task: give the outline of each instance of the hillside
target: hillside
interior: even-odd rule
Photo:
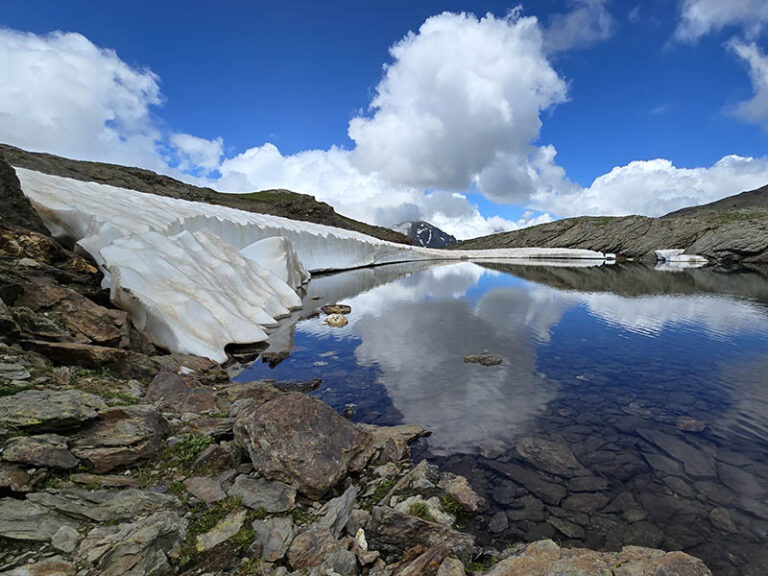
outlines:
[[[418,220],[420,221],[406,222],[402,223],[395,227],[395,230],[404,234],[411,240],[414,245],[431,248],[445,248],[456,244],[458,239],[433,225],[427,222]]]
[[[387,228],[370,225],[339,214],[328,204],[317,201],[314,197],[285,190],[271,190],[242,194],[221,193],[209,188],[194,186],[148,170],[111,164],[73,160],[49,154],[29,152],[9,145],[0,144],[0,154],[12,165],[53,175],[94,182],[175,198],[225,206],[251,212],[261,213],[332,226],[351,230],[396,243],[412,244],[407,236]]]
[[[532,246],[536,247],[581,248],[615,253],[622,257],[652,260],[656,249],[683,248],[687,253],[699,254],[720,262],[737,262],[768,263],[768,186],[742,193],[710,204],[682,209],[658,218],[639,216],[615,217],[580,217],[561,220],[524,229],[482,237],[462,242],[455,246],[460,249],[482,249]]]

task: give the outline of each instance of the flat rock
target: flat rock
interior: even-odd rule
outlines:
[[[6,572],[2,572],[2,576],[74,576],[77,571],[75,565],[60,556],[55,556],[21,566]]]
[[[738,529],[730,514],[727,509],[720,507],[714,508],[710,511],[709,516],[710,521],[714,527],[724,532],[732,534],[737,534]]]
[[[350,472],[360,471],[376,451],[371,436],[343,418],[321,401],[303,394],[293,392],[282,394],[262,404],[251,403],[238,411],[234,430],[236,439],[240,445],[246,448],[256,471],[265,479],[281,481],[295,486],[299,492],[311,498],[319,498]]]
[[[177,373],[164,368],[154,377],[149,386],[145,397],[146,401],[156,403],[164,409],[179,412],[191,412],[199,414],[218,410],[218,405],[216,397],[213,391],[207,388],[192,385],[183,377]]]
[[[605,479],[593,476],[584,476],[573,478],[569,481],[567,486],[569,491],[574,492],[598,492],[607,490],[609,485]]]
[[[200,500],[209,504],[215,502],[225,499],[227,495],[222,482],[219,478],[197,477],[192,477],[184,481],[185,488],[194,496]]]
[[[74,528],[68,525],[63,525],[56,532],[51,539],[52,546],[57,550],[68,554],[73,552],[75,550],[82,539],[82,535]]]
[[[485,505],[485,500],[474,491],[466,478],[462,476],[449,473],[444,473],[438,485],[445,493],[456,501],[466,513],[475,513]]]
[[[239,475],[232,486],[228,491],[228,495],[240,498],[243,505],[253,509],[263,508],[267,513],[279,513],[288,511],[293,509],[295,505],[296,489],[291,486],[279,481],[271,481],[260,478],[252,478],[246,475]]]
[[[198,535],[196,541],[196,548],[198,552],[203,552],[211,550],[229,539],[240,531],[245,522],[247,514],[247,510],[239,510],[230,513],[224,518],[211,530],[203,534]]]
[[[707,455],[691,444],[676,436],[656,430],[640,428],[636,431],[646,440],[677,460],[683,463],[686,472],[692,476],[701,477],[715,477],[717,473],[714,458]]]
[[[54,431],[77,427],[96,418],[101,410],[107,409],[107,404],[98,396],[77,390],[25,390],[11,396],[4,397],[0,405],[0,424],[35,432]]]
[[[169,430],[168,423],[155,407],[144,405],[135,405],[104,410],[99,414],[99,418],[78,434],[72,448],[74,453],[90,465],[95,473],[102,474],[119,467],[127,466],[141,460],[150,458],[157,454]]]
[[[329,304],[321,307],[322,312],[327,315],[337,314],[344,315],[351,313],[351,306],[343,304]]]
[[[2,456],[4,460],[12,462],[25,464],[31,466],[38,466],[69,470],[76,468],[80,461],[67,449],[67,438],[54,434],[45,434],[37,436],[23,436],[10,439],[3,448]]]
[[[354,486],[350,486],[342,495],[327,502],[323,509],[323,515],[318,522],[319,525],[329,528],[334,536],[338,537],[348,522],[353,509],[356,503],[357,492]]]
[[[502,362],[502,358],[485,351],[479,354],[470,354],[464,356],[464,363],[470,363],[479,364],[486,367],[500,365]]]
[[[533,466],[546,472],[562,476],[570,477],[582,470],[582,466],[567,446],[540,438],[526,437],[519,440],[515,446],[518,455]]]
[[[581,540],[584,539],[585,535],[584,529],[580,526],[565,519],[551,516],[547,518],[547,522],[568,538]]]
[[[276,516],[263,520],[257,520],[253,522],[252,527],[256,535],[257,540],[261,545],[262,553],[261,558],[268,562],[274,562],[278,561],[284,557],[293,538],[294,534],[294,528],[293,523],[290,517],[284,517]]]
[[[72,519],[57,513],[43,506],[27,501],[3,497],[0,501],[0,537],[15,540],[35,541],[44,542],[50,541],[60,528],[67,526],[76,529],[79,523]]]
[[[521,466],[512,463],[496,462],[490,462],[488,466],[500,473],[508,477],[524,487],[533,494],[546,503],[555,506],[559,505],[562,500],[566,495],[566,488],[562,485],[549,482],[541,478],[536,472],[526,469]]]
[[[302,570],[318,566],[324,561],[329,554],[340,547],[340,543],[334,537],[330,530],[326,527],[316,525],[312,525],[307,529],[299,533],[293,540],[287,552],[288,561],[291,567],[295,570]]]
[[[127,357],[127,351],[117,348],[73,342],[53,342],[38,340],[26,340],[21,343],[26,348],[31,349],[45,356],[55,363],[69,365],[77,365],[92,368],[97,368],[116,365]]]
[[[21,381],[28,380],[31,376],[28,370],[20,364],[14,363],[0,363],[0,379],[3,379],[15,381]]]
[[[576,493],[566,498],[562,503],[562,507],[567,510],[591,514],[603,508],[609,501],[608,497],[599,493]]]

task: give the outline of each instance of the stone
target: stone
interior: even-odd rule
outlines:
[[[664,533],[658,527],[647,521],[641,521],[632,524],[625,529],[624,534],[624,542],[627,544],[652,548],[658,547],[664,540]]]
[[[471,513],[475,513],[485,505],[484,499],[474,491],[465,477],[445,472],[437,486],[446,492],[445,493],[459,503],[464,512]]]
[[[348,320],[345,315],[337,314],[331,314],[324,319],[324,323],[332,327],[343,327],[348,324]]]
[[[59,555],[48,558],[15,568],[13,570],[1,572],[2,576],[75,576],[76,572],[76,566]]]
[[[511,504],[522,496],[528,493],[528,491],[515,483],[507,481],[502,481],[498,486],[494,487],[491,494],[494,501],[505,506]]]
[[[443,561],[438,570],[436,576],[465,576],[465,571],[464,566],[457,558],[448,557]]]
[[[92,486],[95,485],[100,487],[131,488],[135,488],[139,487],[139,481],[131,476],[119,475],[101,475],[86,473],[71,474],[69,478],[71,482]]]
[[[270,513],[279,513],[288,511],[293,509],[295,505],[296,489],[280,481],[270,481],[259,478],[252,478],[246,475],[238,475],[232,487],[228,491],[229,496],[239,497],[244,505],[255,510],[261,508]]]
[[[20,364],[14,363],[0,363],[0,379],[4,379],[14,381],[21,381],[28,380],[31,376],[28,370]]]
[[[15,540],[49,542],[62,526],[68,526],[74,529],[80,524],[74,520],[61,515],[43,506],[27,501],[3,497],[0,501],[0,537]]]
[[[597,493],[576,493],[565,499],[562,503],[562,507],[568,510],[590,514],[596,512],[605,506],[609,500],[607,496]]]
[[[187,478],[184,482],[186,490],[200,500],[209,504],[225,499],[227,495],[222,482],[219,478],[198,477]]]
[[[508,527],[509,523],[507,515],[504,511],[497,511],[491,518],[488,524],[488,528],[492,533],[497,534],[505,531]]]
[[[63,525],[56,531],[51,540],[52,546],[57,550],[68,554],[73,552],[77,547],[83,537],[76,529],[68,525]]]
[[[37,482],[41,480],[45,477],[45,471],[41,470],[36,474],[11,464],[0,462],[0,489],[8,489],[13,492],[28,492],[32,490]]]
[[[333,550],[337,549],[340,545],[334,538],[331,532],[328,528],[316,525],[312,525],[307,529],[299,533],[293,540],[287,552],[287,558],[290,565],[294,570],[302,570],[321,565],[324,560]]]
[[[2,299],[0,297],[0,335],[11,337],[18,335],[20,329],[12,313]]]
[[[52,361],[59,364],[77,365],[89,368],[98,368],[116,365],[127,357],[127,352],[121,349],[75,342],[53,342],[38,340],[26,340],[21,343],[25,348],[33,350],[45,356]]]
[[[158,404],[161,408],[177,412],[192,412],[197,414],[218,411],[219,408],[215,394],[209,388],[196,387],[187,382],[183,376],[164,368],[154,377],[149,386],[145,397],[146,401]]]
[[[567,487],[570,492],[598,492],[607,490],[609,486],[607,481],[603,478],[592,476],[581,476],[569,480]]]
[[[479,364],[486,367],[500,365],[502,362],[502,358],[494,355],[484,350],[481,354],[470,354],[464,356],[464,363],[470,363]]]
[[[679,417],[675,423],[675,427],[679,430],[685,432],[701,432],[706,429],[707,425],[705,422],[696,419],[691,417]]]
[[[455,516],[443,510],[440,500],[436,497],[425,499],[420,495],[414,495],[406,498],[395,505],[394,509],[399,512],[407,514],[413,514],[417,516],[423,516],[421,513],[414,513],[413,506],[417,505],[424,508],[429,520],[447,526],[452,526],[456,520]]]
[[[215,368],[218,364],[210,359],[205,357],[187,354],[173,353],[162,355],[152,356],[152,360],[167,370],[178,373],[184,369],[196,373],[203,373]]]
[[[208,532],[198,535],[196,539],[196,551],[203,552],[211,550],[229,539],[240,531],[245,522],[247,514],[247,510],[238,510],[230,513]]]
[[[350,472],[358,472],[365,466],[375,450],[371,436],[343,418],[321,401],[300,393],[292,392],[283,394],[260,405],[253,403],[238,412],[234,429],[237,442],[247,449],[255,469],[264,479],[281,481],[295,486],[299,492],[310,498],[318,499]]]
[[[322,312],[327,315],[338,314],[345,315],[351,313],[351,306],[343,304],[329,304],[321,307]]]
[[[29,466],[37,466],[69,470],[76,468],[79,461],[67,448],[67,441],[65,437],[54,434],[46,434],[37,436],[23,436],[10,439],[3,448],[2,456],[4,460],[17,463],[25,464]]]
[[[420,438],[429,436],[430,432],[420,426],[416,425],[381,426],[366,424],[357,424],[358,428],[368,433],[372,436],[375,447],[380,451],[379,459],[381,463],[396,462],[410,457],[409,445]]]
[[[117,407],[101,411],[98,419],[79,433],[72,446],[73,453],[89,464],[95,473],[101,474],[151,458],[156,455],[169,431],[168,423],[155,407],[145,405]]]
[[[174,496],[131,488],[116,491],[112,491],[103,489],[89,490],[78,488],[67,488],[27,494],[27,506],[30,502],[46,508],[77,519],[99,522],[112,522],[133,519],[142,514],[149,514],[165,508],[176,508],[179,504]]]
[[[568,538],[581,540],[584,539],[585,535],[584,529],[576,524],[565,519],[552,516],[547,518],[547,522]]]
[[[319,525],[329,528],[334,536],[338,537],[349,521],[353,509],[356,503],[357,492],[354,486],[350,486],[342,495],[329,501],[324,507],[324,513],[318,522]]]
[[[512,503],[520,508],[516,509],[509,507],[506,511],[508,519],[513,522],[527,521],[540,522],[545,519],[544,506],[540,500],[529,494]]]
[[[414,559],[405,563],[398,568],[395,573],[396,576],[436,576],[448,554],[447,550],[443,547],[434,547],[429,549]]]
[[[719,530],[732,534],[737,534],[738,529],[730,514],[727,509],[719,507],[711,510],[709,514],[709,518],[712,525]]]
[[[443,546],[462,561],[467,562],[471,559],[474,546],[474,539],[471,535],[459,532],[448,527],[399,512],[387,507],[375,506],[372,511],[372,515],[366,530],[367,540],[371,549],[400,556],[408,549],[418,544],[426,548]]]
[[[107,409],[107,404],[100,398],[92,394],[76,390],[25,390],[11,396],[4,397],[0,405],[0,424],[19,428],[33,432],[57,431],[77,427],[96,418],[101,410]]]
[[[640,428],[636,431],[646,440],[677,460],[683,463],[685,471],[692,476],[699,477],[713,477],[717,475],[714,458],[705,454],[701,450],[678,437],[657,430]]]
[[[139,520],[114,526],[98,526],[89,532],[78,549],[77,558],[81,564],[92,568],[92,572],[104,576],[162,576],[173,572],[169,559],[169,553],[181,544],[185,529],[185,523],[175,512],[161,511]]]
[[[524,468],[513,463],[509,463],[492,461],[487,465],[492,469],[508,477],[524,487],[533,494],[546,503],[554,506],[558,506],[567,493],[564,486],[543,480],[536,472]]]
[[[261,545],[261,558],[268,562],[276,562],[282,559],[287,551],[289,546],[293,539],[294,533],[294,528],[293,523],[290,517],[281,517],[277,516],[262,520],[257,520],[253,522],[252,527],[256,535],[256,539]]]
[[[518,455],[533,466],[543,471],[562,476],[571,477],[582,470],[582,466],[571,451],[564,445],[540,438],[527,437],[521,439],[516,443],[515,448]]]

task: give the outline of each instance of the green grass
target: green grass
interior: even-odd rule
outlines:
[[[435,522],[434,517],[430,513],[428,507],[426,503],[422,501],[416,502],[410,505],[407,511],[409,515],[414,516],[426,521],[431,522]]]
[[[185,543],[181,552],[179,562],[181,566],[185,566],[189,564],[194,560],[197,553],[196,545],[198,536],[210,531],[229,514],[241,507],[241,500],[237,497],[229,497],[209,507],[201,505],[192,510],[192,518],[189,523]]]
[[[177,460],[181,465],[186,467],[190,466],[207,447],[211,445],[214,441],[212,437],[195,434],[185,434],[181,439],[174,447],[175,455]]]

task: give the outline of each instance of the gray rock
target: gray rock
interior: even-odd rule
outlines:
[[[49,233],[38,213],[33,208],[30,201],[23,192],[14,168],[0,154],[0,203],[3,207],[3,218],[5,222],[43,234],[48,235]]]
[[[172,569],[168,557],[169,551],[180,545],[185,529],[185,522],[175,512],[161,511],[136,521],[115,526],[100,526],[91,530],[81,544],[76,557],[80,564],[91,567],[93,571],[101,576],[161,576],[171,573]]]
[[[31,376],[28,370],[20,364],[12,363],[0,363],[0,379],[4,379],[14,381],[21,381],[28,380]],[[0,309],[0,314],[2,313],[2,309]],[[3,303],[2,306],[6,306]]]
[[[291,567],[295,570],[302,570],[318,566],[322,563],[329,554],[339,549],[340,544],[333,536],[331,532],[328,528],[317,525],[313,525],[301,532],[294,538],[288,550],[287,555],[288,561]]]
[[[497,534],[505,531],[508,527],[509,523],[507,515],[504,511],[497,511],[492,517],[488,524],[488,527],[491,532]]]
[[[484,499],[474,491],[465,477],[449,473],[444,473],[437,486],[446,492],[445,493],[459,503],[462,509],[468,513],[475,513],[485,505]]]
[[[47,508],[28,501],[5,498],[0,500],[0,537],[16,540],[36,541],[45,542],[50,541],[62,526],[66,526],[76,529],[80,523],[52,511]]]
[[[726,509],[718,507],[711,510],[709,516],[710,521],[714,527],[724,532],[732,534],[737,534],[738,529],[730,514]]]
[[[294,527],[291,518],[287,517],[272,517],[265,520],[257,520],[253,522],[252,527],[256,535],[257,541],[261,544],[262,550],[261,556],[264,561],[271,562],[276,562],[284,557],[293,539],[294,533]]]
[[[571,477],[582,470],[582,466],[570,450],[564,445],[540,438],[527,437],[520,440],[516,443],[515,448],[519,456],[537,468],[556,475]]]
[[[69,525],[63,525],[56,532],[51,539],[52,546],[57,550],[68,554],[73,552],[77,547],[83,537],[79,532]]]
[[[547,481],[542,478],[535,472],[512,463],[496,462],[490,462],[488,465],[493,469],[506,476],[523,486],[529,491],[548,504],[555,506],[559,505],[562,500],[566,495],[566,490],[564,486]]]
[[[192,495],[206,503],[213,503],[224,499],[228,496],[224,489],[222,481],[218,478],[198,477],[193,477],[184,481],[185,487]]]
[[[78,488],[68,488],[66,489],[32,493],[27,496],[28,501],[74,518],[99,522],[112,522],[133,519],[139,515],[152,513],[165,508],[177,508],[179,504],[175,497],[168,495],[131,488],[117,491],[113,491],[100,489],[91,491]]]
[[[568,538],[577,539],[579,540],[584,539],[585,535],[584,529],[576,524],[564,519],[551,516],[547,518],[547,522]]]
[[[59,555],[48,558],[15,568],[13,570],[1,572],[2,576],[75,576],[76,572],[76,566]]]
[[[0,297],[0,334],[10,337],[17,335],[20,330],[18,325],[12,313]]]
[[[573,478],[568,482],[568,490],[572,492],[600,492],[608,489],[608,483],[605,479],[593,476],[585,476]]]
[[[259,478],[254,478],[244,475],[239,475],[232,486],[228,491],[229,495],[241,498],[243,505],[253,509],[263,508],[267,513],[279,513],[288,511],[293,509],[295,505],[296,491],[293,487],[278,481],[270,481]]]
[[[464,565],[457,559],[449,557],[442,562],[439,568],[436,576],[465,576],[465,572]]]
[[[624,530],[624,541],[625,545],[629,545],[642,546],[650,548],[656,548],[664,541],[664,533],[657,527],[653,524],[647,521],[642,521],[632,524]]]
[[[247,449],[255,469],[264,479],[281,481],[296,486],[299,492],[311,498],[319,498],[350,472],[360,471],[374,453],[375,447],[371,436],[343,418],[321,401],[303,394],[293,392],[282,394],[261,404],[252,403],[239,409],[234,429],[235,437],[239,444]]]
[[[36,432],[53,431],[76,427],[96,418],[99,411],[107,409],[106,403],[100,398],[92,394],[76,390],[25,390],[14,395],[5,397],[0,405],[0,424]]]
[[[531,495],[527,495],[511,503],[519,508],[508,508],[506,512],[508,519],[513,522],[525,521],[538,522],[545,520],[544,504],[538,499]]]
[[[570,496],[563,501],[562,506],[565,509],[577,512],[581,512],[591,514],[603,508],[608,502],[608,497],[602,494],[596,493],[578,493]]]
[[[339,545],[326,554],[320,566],[321,571],[325,571],[326,575],[328,570],[332,570],[336,573],[342,575],[356,575],[360,573],[358,566],[357,556],[352,552]]]
[[[329,528],[334,536],[338,537],[341,532],[347,524],[356,502],[357,491],[354,486],[350,486],[342,495],[329,501],[325,506],[324,514],[317,524]]]
[[[240,531],[244,524],[247,516],[247,511],[243,509],[241,510],[233,511],[220,521],[216,526],[206,533],[198,535],[196,541],[196,551],[201,552],[208,551],[223,543]]]
[[[645,440],[657,446],[662,450],[677,460],[683,463],[686,472],[692,476],[701,477],[713,477],[717,475],[714,458],[705,454],[696,447],[676,436],[652,429],[641,429],[636,430]]]
[[[464,356],[464,363],[472,363],[479,364],[486,367],[500,365],[502,362],[502,358],[498,356],[491,354],[484,350],[481,354],[470,354]]]
[[[2,456],[4,460],[34,466],[38,466],[69,470],[76,468],[79,461],[67,448],[67,441],[65,437],[54,434],[47,434],[36,436],[25,436],[13,438],[6,443],[3,449]]]

